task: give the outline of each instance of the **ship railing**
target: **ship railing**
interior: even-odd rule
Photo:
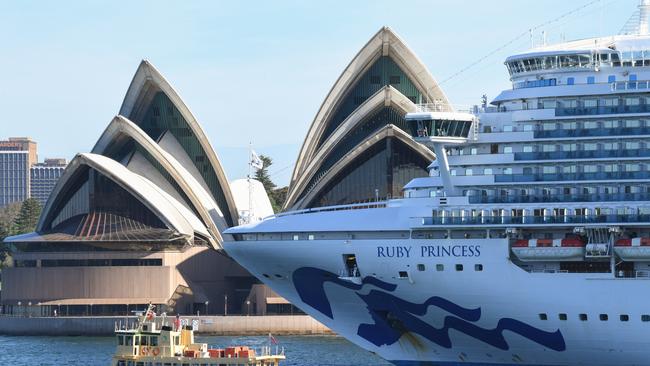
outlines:
[[[343,205],[329,206],[320,207],[286,212],[276,214],[263,218],[266,219],[296,215],[313,213],[320,212],[338,211],[345,210],[363,209],[372,208],[381,208],[386,207],[388,201],[376,201],[374,202],[360,203]]]
[[[580,215],[548,216],[535,216],[531,215],[521,216],[480,216],[448,217],[412,217],[423,226],[452,225],[527,225],[572,224],[614,224],[637,223],[650,223],[650,214],[611,214],[607,215]]]
[[[610,83],[612,92],[613,91],[628,90],[644,90],[650,88],[650,81],[626,81],[614,82]]]

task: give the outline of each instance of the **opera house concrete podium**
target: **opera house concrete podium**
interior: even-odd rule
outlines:
[[[285,209],[301,209],[321,206],[365,202],[380,198],[399,196],[404,185],[413,178],[427,175],[427,167],[435,157],[429,149],[413,140],[407,132],[404,114],[415,111],[417,104],[427,103],[442,111],[450,111],[448,100],[425,66],[395,33],[389,27],[385,27],[372,37],[353,59],[338,79],[323,102],[306,136],[291,178]]]
[[[228,181],[217,156],[196,119],[173,88],[149,62],[143,61],[136,72],[119,113],[109,124],[90,153],[78,154],[71,162],[56,186],[44,208],[34,233],[7,238],[5,242],[14,248],[14,267],[3,270],[2,304],[6,313],[27,312],[53,315],[55,309],[60,314],[123,314],[150,301],[169,311],[185,313],[238,311],[256,280],[248,272],[218,250],[225,239],[221,232],[238,223],[239,215]]]

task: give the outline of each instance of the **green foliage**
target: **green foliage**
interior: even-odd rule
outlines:
[[[277,188],[276,184],[272,181],[268,172],[268,168],[274,163],[270,157],[264,155],[260,155],[259,157],[263,164],[262,168],[257,170],[254,178],[262,183],[269,197],[274,212],[279,212],[286,199],[288,188],[289,187]]]
[[[11,236],[16,234],[15,226],[15,222],[20,212],[21,207],[21,203],[14,203],[1,208],[0,209],[0,267],[2,267],[10,253],[8,249],[3,242],[6,237]]]
[[[41,205],[39,201],[33,198],[29,198],[23,202],[20,211],[18,215],[15,219],[14,224],[15,234],[22,234],[31,232],[35,230],[41,211]]]

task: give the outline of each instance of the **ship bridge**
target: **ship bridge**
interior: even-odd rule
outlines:
[[[418,142],[433,148],[438,162],[438,166],[445,190],[448,195],[453,195],[457,194],[456,189],[452,183],[448,160],[445,146],[461,144],[465,143],[470,139],[477,139],[478,135],[478,118],[472,114],[460,112],[442,112],[434,105],[427,104],[417,105],[416,112],[408,113],[405,118],[409,126],[409,129],[414,140]]]

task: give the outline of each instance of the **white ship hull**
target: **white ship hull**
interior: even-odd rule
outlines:
[[[249,240],[225,243],[227,252],[275,291],[344,337],[396,364],[415,365],[481,364],[570,365],[644,365],[650,363],[650,351],[644,346],[650,323],[641,320],[642,315],[650,312],[646,302],[650,281],[643,279],[616,278],[610,273],[530,273],[511,263],[507,239],[378,239],[367,240]],[[379,213],[390,209],[374,209],[354,212],[309,214],[314,221],[343,220],[352,227],[355,219],[366,220],[368,214],[377,213],[377,224],[391,218]],[[360,278],[347,279],[340,275],[343,254],[356,254]],[[309,230],[295,217],[303,232]],[[286,218],[283,226],[292,224],[291,218]],[[621,315],[628,315],[629,321],[621,321]],[[608,320],[600,320],[601,314],[607,314]],[[580,314],[586,314],[587,320],[580,320]],[[560,314],[566,314],[566,320],[560,320]],[[396,216],[391,226],[400,220]]]

